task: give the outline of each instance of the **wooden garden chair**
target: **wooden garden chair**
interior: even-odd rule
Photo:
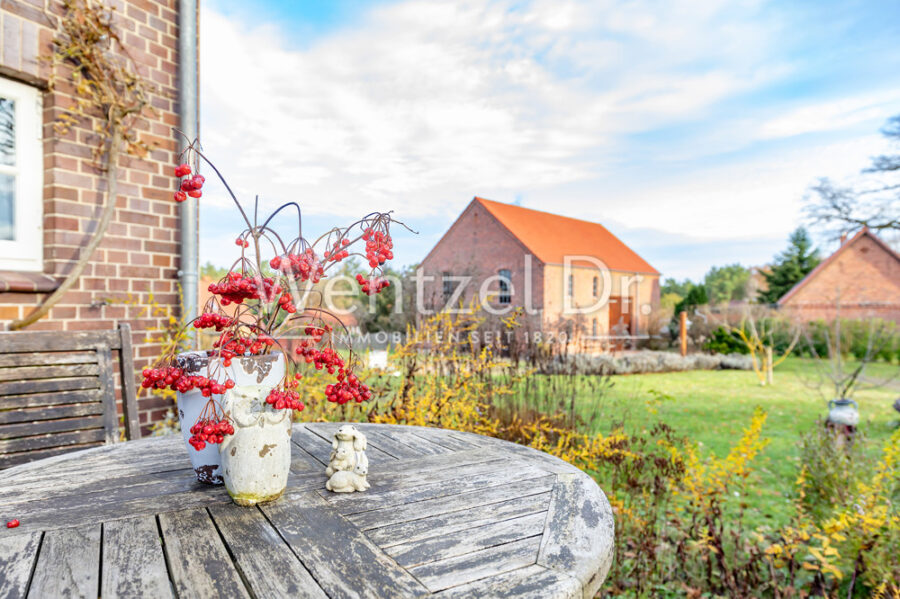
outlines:
[[[118,350],[125,432],[127,439],[140,438],[130,325],[122,323],[115,331],[76,332],[0,332],[0,469],[75,450],[119,441],[119,425],[116,404],[113,352]]]

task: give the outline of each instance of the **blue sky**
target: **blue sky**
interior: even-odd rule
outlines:
[[[820,2],[591,0],[362,2],[358,0],[248,2],[208,0],[201,10],[201,136],[205,147],[244,199],[259,194],[264,210],[293,199],[303,206],[306,237],[376,209],[393,211],[420,235],[397,234],[397,262],[414,263],[423,257],[474,195],[603,223],[667,276],[699,278],[710,266],[738,262],[750,266],[764,263],[783,248],[788,233],[801,222],[805,190],[821,175],[851,183],[870,156],[887,149],[878,131],[887,117],[900,112],[900,5],[896,2]],[[232,257],[236,220],[219,187],[210,184],[201,208],[201,260],[223,265]]]

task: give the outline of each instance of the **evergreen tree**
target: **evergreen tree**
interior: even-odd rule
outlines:
[[[777,257],[769,272],[763,272],[768,288],[764,291],[759,291],[759,301],[771,304],[776,302],[820,263],[818,251],[812,247],[812,242],[805,228],[799,227],[790,235],[788,248]]]

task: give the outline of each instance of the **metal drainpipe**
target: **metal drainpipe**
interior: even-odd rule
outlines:
[[[179,67],[180,81],[179,114],[180,128],[187,137],[192,140],[198,137],[198,59],[197,26],[198,9],[197,0],[179,0],[178,8],[179,34]],[[198,313],[198,275],[199,263],[198,240],[198,201],[187,201],[180,204],[181,268],[178,274],[182,291],[183,315],[186,322],[196,317]],[[192,336],[191,344],[196,347],[196,337],[192,326],[188,331]]]

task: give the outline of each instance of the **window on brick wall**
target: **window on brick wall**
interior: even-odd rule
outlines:
[[[451,277],[452,277],[450,272],[442,272],[442,286],[443,296],[445,303],[451,297],[455,289],[455,284]]]
[[[574,277],[571,273],[568,277],[568,282],[567,291],[568,295],[570,298],[574,296]]]
[[[41,117],[40,94],[38,89],[0,77],[0,270],[42,271],[43,247],[42,222],[43,215],[42,178]]]
[[[511,301],[511,271],[507,269],[501,269],[498,271],[499,279],[499,291],[498,300],[500,304],[509,304]]]
[[[595,298],[599,297],[599,278],[595,276],[593,279],[592,290],[593,288],[593,295]]]

